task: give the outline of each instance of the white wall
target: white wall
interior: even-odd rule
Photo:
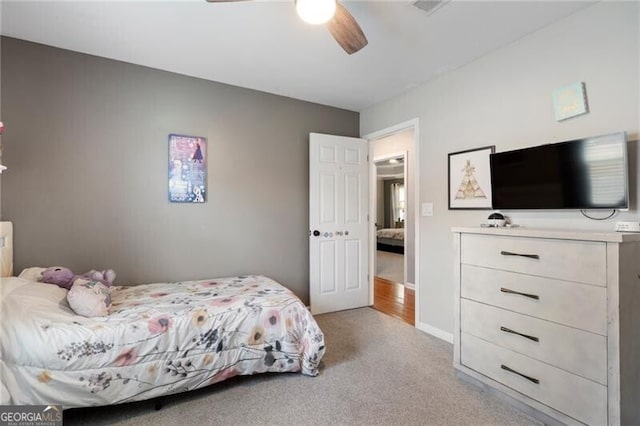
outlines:
[[[411,128],[389,136],[378,139],[373,142],[373,159],[402,152],[407,150],[407,157],[405,161],[407,172],[406,192],[407,200],[405,212],[407,212],[405,222],[405,255],[407,258],[407,282],[415,285],[415,236],[414,211],[415,201],[413,196],[415,185],[415,157],[414,144],[415,130]]]
[[[417,117],[420,121],[419,136],[420,202],[434,201],[434,217],[421,217],[420,254],[420,281],[418,327],[446,333],[453,333],[453,248],[450,230],[452,226],[476,226],[485,221],[489,211],[447,211],[447,153],[495,144],[497,152],[623,130],[628,132],[630,153],[631,209],[608,221],[598,222],[583,218],[578,211],[510,211],[504,212],[516,223],[529,227],[555,227],[612,230],[615,220],[638,220],[638,141],[640,128],[639,39],[640,5],[636,2],[601,2],[503,48],[401,95],[361,111],[361,134],[368,134]],[[554,118],[551,94],[553,90],[578,81],[585,81],[590,113],[558,123]]]
[[[382,228],[384,223],[385,218],[384,211],[384,180],[380,179],[376,179],[376,223],[379,225],[378,228]]]

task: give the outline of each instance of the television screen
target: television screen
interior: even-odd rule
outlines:
[[[628,183],[626,134],[621,132],[611,134],[539,146],[494,154],[490,155],[492,202],[493,209],[628,209]]]

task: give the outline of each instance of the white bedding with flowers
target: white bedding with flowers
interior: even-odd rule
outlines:
[[[18,278],[3,278],[1,283],[0,330],[0,404],[61,404],[65,408],[122,403],[190,390],[212,384],[234,376],[270,372],[299,372],[315,377],[325,349],[324,337],[316,322],[304,305],[291,291],[265,276],[242,276],[226,279],[111,287],[112,312],[107,317],[89,318],[75,315],[67,303],[66,290],[59,287]]]

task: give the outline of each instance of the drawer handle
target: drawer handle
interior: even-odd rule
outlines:
[[[501,325],[500,329],[501,331],[513,334],[518,335],[527,339],[531,340],[535,342],[539,342],[539,338],[537,337],[528,335],[515,331]]]
[[[501,366],[502,369],[520,376],[536,384],[539,384],[539,380],[535,378],[531,377],[516,371],[503,364]]]
[[[526,254],[516,253],[505,251],[501,251],[500,254],[506,256],[517,256],[529,258],[534,259],[538,259],[539,261],[539,255],[535,254]]]
[[[519,295],[536,300],[538,300],[541,298],[537,295],[525,293],[520,292],[509,289],[502,287],[500,290],[501,292],[506,293]]]

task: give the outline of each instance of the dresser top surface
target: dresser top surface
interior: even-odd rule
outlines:
[[[589,230],[555,229],[532,228],[522,227],[453,227],[452,232],[457,233],[478,234],[502,236],[530,237],[537,238],[550,238],[555,239],[597,241],[617,243],[628,242],[640,242],[640,233],[613,232]]]

